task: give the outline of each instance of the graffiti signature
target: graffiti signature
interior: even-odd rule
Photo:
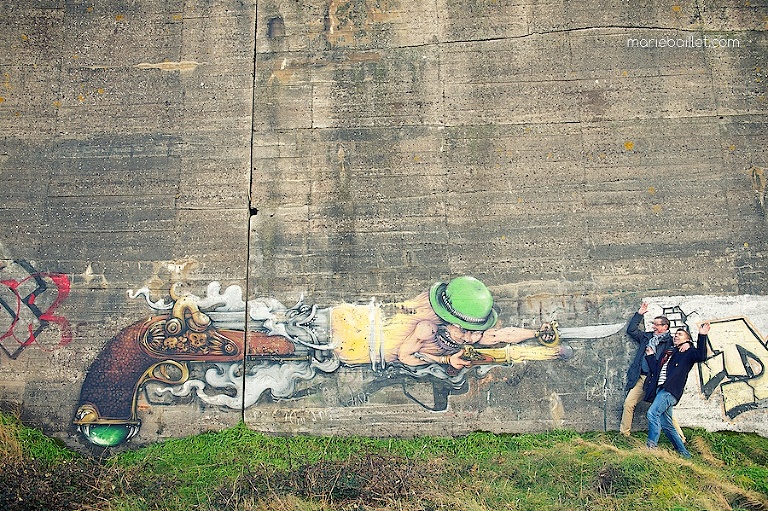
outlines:
[[[768,376],[764,370],[768,361],[768,339],[763,339],[757,330],[746,317],[735,317],[711,321],[711,329],[709,335],[710,347],[715,354],[700,364],[701,388],[708,400],[718,387],[722,390],[724,413],[732,419],[740,414],[758,407],[760,402],[768,399]]]
[[[37,272],[27,261],[17,260],[10,263],[0,261],[0,347],[4,353],[12,359],[16,359],[28,346],[39,342],[43,331],[51,325],[57,325],[60,333],[58,347],[67,345],[73,339],[69,322],[63,317],[55,314],[56,310],[70,293],[70,281],[65,274]]]

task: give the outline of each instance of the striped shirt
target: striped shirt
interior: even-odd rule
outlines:
[[[662,365],[660,370],[658,382],[657,386],[662,386],[666,380],[667,374],[667,369],[669,361],[673,352],[674,351],[670,349],[665,351],[662,357],[661,363]]]

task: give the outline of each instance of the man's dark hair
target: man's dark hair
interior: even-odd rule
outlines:
[[[670,324],[670,323],[669,319],[665,316],[657,316],[653,321],[657,321],[668,328],[669,330]]]

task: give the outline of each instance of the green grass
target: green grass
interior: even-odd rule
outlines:
[[[425,511],[548,510],[747,510],[768,509],[768,439],[748,434],[712,433],[697,429],[685,431],[694,459],[685,461],[667,449],[645,450],[641,432],[629,440],[614,433],[582,433],[559,431],[538,434],[500,435],[479,432],[455,439],[438,438],[392,439],[269,436],[255,432],[241,424],[227,430],[172,440],[114,454],[97,461],[77,455],[56,442],[8,417],[2,417],[0,448],[21,454],[5,456],[0,475],[0,487],[31,480],[28,473],[16,480],[9,479],[10,467],[33,465],[45,473],[57,472],[65,482],[42,507],[13,507],[13,499],[2,501],[9,488],[0,493],[0,507],[7,509],[101,509],[109,511],[162,510],[166,511],[337,510]],[[70,507],[56,507],[63,490],[69,496]],[[45,488],[34,488],[34,493],[43,503]]]
[[[36,461],[44,466],[54,467],[61,463],[72,460],[78,456],[64,446],[60,441],[46,436],[40,431],[36,429],[25,427],[13,416],[0,414],[0,459],[6,461],[21,458]]]

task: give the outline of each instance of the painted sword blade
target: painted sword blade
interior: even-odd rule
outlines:
[[[625,327],[625,323],[615,323],[617,324],[599,325],[580,327],[572,327],[558,328],[561,338],[566,339],[595,339],[612,335],[620,331]]]

